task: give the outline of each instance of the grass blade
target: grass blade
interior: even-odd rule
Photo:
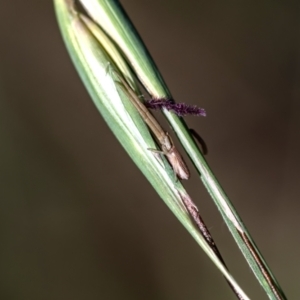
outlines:
[[[139,114],[129,100],[127,95],[115,83],[115,79],[111,73],[107,71],[107,64],[114,66],[114,62],[91,33],[84,23],[79,17],[78,13],[73,9],[73,1],[67,0],[55,0],[54,3],[59,24],[63,37],[72,59],[76,67],[96,106],[115,135],[125,149],[170,209],[220,270],[229,282],[244,299],[249,299],[240,288],[226,269],[223,264],[210,247],[194,225],[185,207],[182,202],[182,198],[188,198],[189,197],[179,181],[175,177],[172,170],[163,156],[160,160],[147,148],[155,148],[156,144]]]

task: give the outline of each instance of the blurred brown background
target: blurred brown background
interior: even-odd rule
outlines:
[[[222,277],[213,265],[166,207],[117,142],[98,113],[83,86],[70,61],[58,29],[51,1],[29,0],[0,1],[0,125],[1,155],[0,220],[1,236],[0,251],[1,299],[160,299],[168,300],[235,299]],[[299,174],[300,161],[299,154],[300,92],[299,7],[297,1],[254,1],[250,4],[239,1],[153,1],[123,0],[123,5],[142,36],[176,99],[205,107],[208,114],[207,118],[186,118],[189,126],[199,131],[209,147],[208,161],[239,212],[289,299],[299,299],[300,253],[299,216],[300,207]],[[211,200],[194,172],[192,179],[185,184],[196,202],[231,270],[238,281],[252,299],[267,299],[241,256]]]

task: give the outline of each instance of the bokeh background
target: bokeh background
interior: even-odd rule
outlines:
[[[0,299],[74,299],[162,299],[166,300],[231,299],[235,298],[218,271],[166,207],[120,146],[95,108],[70,61],[57,26],[52,1],[30,0],[0,1],[0,179],[0,227],[1,232],[0,255]],[[300,209],[299,170],[300,87],[299,8],[297,1],[274,1],[262,0],[249,3],[233,0],[226,1],[124,0],[123,5],[143,38],[177,101],[200,105],[207,109],[207,118],[187,118],[188,125],[197,130],[208,144],[209,152],[207,159],[247,226],[289,299],[299,299],[300,258],[299,213]],[[193,176],[185,185],[198,206],[234,276],[252,299],[267,299],[236,247],[216,209],[194,171]]]

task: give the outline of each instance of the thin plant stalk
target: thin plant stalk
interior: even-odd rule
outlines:
[[[278,300],[287,299],[278,282],[275,278],[249,233],[228,197],[215,176],[193,139],[183,119],[163,108],[163,112],[195,166],[203,183],[211,197],[215,203],[239,248],[256,277],[270,299]],[[137,77],[151,96],[156,99],[173,99],[155,64],[133,25],[118,1],[112,0],[80,0],[88,15],[100,26],[119,48],[131,65]]]

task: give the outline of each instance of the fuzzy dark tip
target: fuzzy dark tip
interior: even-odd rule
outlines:
[[[184,116],[190,115],[195,116],[206,116],[206,112],[205,109],[183,103],[175,103],[174,100],[170,99],[151,99],[145,101],[145,105],[147,108],[154,109],[160,109],[165,108],[168,110],[173,112],[179,116],[183,117]]]

